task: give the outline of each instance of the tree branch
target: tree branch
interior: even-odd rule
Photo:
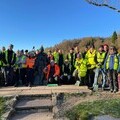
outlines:
[[[84,0],[86,1],[90,4],[97,6],[102,7],[102,6],[107,7],[118,12],[120,12],[120,9],[118,9],[114,7],[107,4],[102,3],[104,4],[100,4],[92,0]]]

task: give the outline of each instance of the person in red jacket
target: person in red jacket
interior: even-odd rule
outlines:
[[[28,56],[26,61],[27,71],[27,84],[30,88],[33,84],[34,82],[34,67],[33,69],[35,61],[36,57],[35,59],[35,53],[32,51],[28,53]]]
[[[51,60],[50,63],[51,64],[46,65],[48,66],[43,69],[45,70],[43,70],[46,75],[47,82],[50,83],[55,84],[55,83],[59,84],[59,83],[60,69],[58,65],[53,61],[55,60]]]

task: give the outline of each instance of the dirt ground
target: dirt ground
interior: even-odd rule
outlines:
[[[104,92],[99,91],[101,92],[93,92],[89,94],[83,93],[82,95],[81,93],[68,95],[69,94],[64,94],[63,98],[58,100],[58,102],[57,106],[58,110],[55,115],[56,118],[59,118],[65,116],[65,112],[71,108],[83,102],[90,102],[98,100],[107,100],[111,99],[120,98],[120,93],[112,93],[108,91],[102,91]]]

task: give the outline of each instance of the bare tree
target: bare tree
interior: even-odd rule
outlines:
[[[102,7],[102,6],[107,7],[118,12],[120,12],[120,0],[84,0],[86,1],[90,4],[97,6]]]

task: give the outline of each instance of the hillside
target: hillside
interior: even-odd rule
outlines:
[[[117,48],[120,48],[120,35],[118,35],[118,39],[116,40],[115,44],[112,43],[111,37],[106,38],[98,37],[89,37],[78,39],[80,38],[71,40],[65,40],[60,43],[55,45],[55,46],[47,48],[46,49],[45,51],[47,52],[49,50],[53,51],[56,49],[54,48],[62,49],[66,54],[68,52],[71,47],[75,47],[78,46],[80,50],[80,51],[84,50],[84,49],[86,45],[92,43],[93,41],[96,48],[97,49],[99,45],[103,44],[101,45],[106,44],[111,45],[115,45]]]

